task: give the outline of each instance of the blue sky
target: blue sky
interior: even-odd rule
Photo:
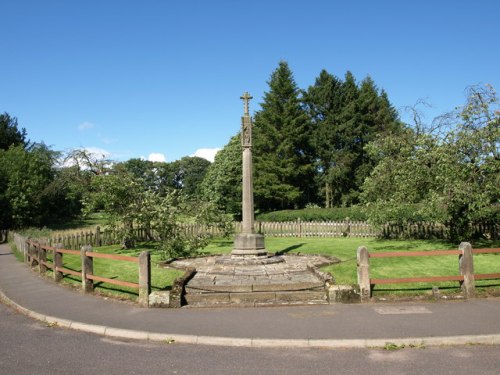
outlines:
[[[43,141],[54,149],[63,151],[81,147],[105,150],[112,159],[118,160],[162,154],[168,162],[193,154],[200,149],[216,149],[224,146],[239,129],[243,107],[239,97],[246,90],[253,95],[251,112],[258,110],[271,73],[282,59],[288,62],[299,87],[308,88],[323,69],[342,78],[349,69],[359,81],[369,74],[398,109],[424,99],[434,106],[427,110],[427,121],[464,103],[464,88],[472,84],[489,83],[500,90],[500,30],[498,23],[500,4],[499,0],[455,1],[438,0],[402,1],[296,1],[292,0],[202,1],[116,0],[56,1],[0,0],[0,110],[18,118],[20,126],[25,127],[31,141]]]

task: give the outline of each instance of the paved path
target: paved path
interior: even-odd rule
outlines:
[[[0,299],[32,317],[68,327],[110,336],[157,340],[173,339],[178,342],[221,345],[267,347],[277,346],[300,347],[353,347],[382,346],[388,342],[406,344],[423,342],[427,345],[474,343],[500,344],[500,299],[474,299],[466,301],[419,303],[336,304],[320,306],[276,307],[262,308],[144,309],[131,304],[118,302],[80,293],[61,286],[33,272],[24,264],[16,261],[8,246],[0,244]]]

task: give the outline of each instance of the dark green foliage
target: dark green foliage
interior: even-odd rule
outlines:
[[[26,138],[26,132],[24,128],[19,130],[16,118],[5,113],[0,116],[0,228],[20,228],[32,226],[43,226],[70,220],[80,214],[82,192],[85,188],[83,173],[77,173],[74,167],[64,168],[59,168],[60,153],[52,150],[43,143],[29,143]]]
[[[28,141],[26,138],[26,131],[24,128],[20,129],[18,127],[17,117],[12,117],[6,112],[0,115],[0,150],[7,150],[11,146],[20,146],[25,147],[28,145]]]
[[[421,217],[428,218],[435,222],[448,223],[450,227],[450,240],[459,241],[473,236],[471,223],[499,223],[500,175],[500,157],[498,151],[498,145],[500,141],[500,120],[499,101],[493,89],[488,86],[484,88],[471,88],[466,105],[447,117],[451,120],[440,136],[420,130],[406,129],[398,137],[388,134],[371,143],[367,150],[378,163],[364,183],[362,198],[370,208],[370,218],[373,222],[382,223],[396,220],[400,224]]]
[[[256,208],[267,210],[301,207],[315,198],[316,190],[311,184],[314,179],[313,153],[311,145],[312,127],[308,117],[302,106],[299,96],[299,90],[295,82],[291,71],[286,62],[280,62],[279,66],[272,74],[269,83],[269,91],[265,93],[261,111],[257,112],[255,116],[254,135],[254,169],[255,173],[254,186]]]
[[[241,215],[241,206],[242,192],[241,188],[242,178],[242,157],[240,135],[238,134],[232,137],[226,146],[216,154],[214,162],[211,164],[201,185],[202,196],[204,200],[212,202],[225,211],[238,217]]]
[[[347,72],[343,81],[323,70],[312,86],[306,91],[299,90],[287,62],[280,62],[278,67],[271,75],[269,82],[269,91],[265,93],[261,109],[255,113],[253,134],[254,196],[256,210],[262,212],[293,208],[302,208],[309,204],[317,204],[329,207],[348,206],[359,202],[359,194],[365,179],[371,172],[377,161],[364,148],[377,137],[387,133],[396,134],[402,129],[397,113],[391,105],[385,92],[380,92],[371,78],[366,78],[359,87],[352,73]],[[237,215],[241,209],[241,149],[239,136],[235,136],[216,158],[203,183],[204,196],[219,203],[226,211]]]
[[[12,146],[7,150],[0,150],[0,205],[2,209],[0,227],[9,227],[18,228],[32,226],[42,226],[73,216],[78,209],[78,197],[70,196],[69,189],[60,178],[60,172],[55,167],[58,154],[43,144],[35,144],[25,150],[24,145]]]
[[[317,180],[322,187],[324,195],[324,203],[326,207],[341,206],[346,206],[357,203],[361,186],[375,165],[375,161],[366,153],[365,147],[378,136],[390,132],[398,133],[402,127],[396,112],[390,104],[386,92],[379,93],[372,79],[368,77],[358,86],[352,73],[347,71],[344,82],[323,70],[313,86],[310,86],[304,96],[304,101],[309,115],[315,126],[313,138],[317,163]]]
[[[260,214],[256,217],[258,221],[284,222],[291,221],[295,221],[299,219],[303,221],[342,221],[348,219],[352,221],[366,221],[368,218],[365,207],[359,206],[353,206],[351,207],[321,208],[308,208],[296,210],[287,210],[277,211]]]
[[[207,160],[199,157],[183,157],[183,158],[172,163],[172,168],[175,174],[175,180],[178,188],[181,188],[186,195],[192,197],[198,196],[200,192],[200,185],[204,178],[211,163]]]
[[[199,197],[200,191],[200,186],[211,163],[203,158],[195,157],[184,157],[181,159],[170,163],[160,162],[154,162],[141,159],[131,159],[122,163],[125,169],[131,173],[136,178],[141,180],[145,189],[150,189],[158,192],[163,195],[171,188],[183,190],[184,194],[194,198]]]

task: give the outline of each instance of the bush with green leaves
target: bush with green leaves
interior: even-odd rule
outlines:
[[[283,210],[260,214],[256,217],[258,221],[285,222],[301,220],[304,221],[343,221],[347,219],[354,221],[366,221],[368,217],[365,208],[360,206],[351,206],[353,207],[321,208],[309,208],[294,210]]]
[[[208,244],[209,235],[199,235],[195,236],[185,233],[180,223],[187,220],[195,224],[216,225],[226,233],[232,233],[230,218],[210,203],[193,202],[190,197],[180,190],[176,189],[157,191],[151,188],[145,189],[142,181],[121,166],[117,166],[109,173],[96,176],[92,182],[92,191],[86,196],[85,206],[88,213],[100,209],[106,213],[107,220],[106,225],[117,233],[122,239],[122,247],[131,248],[135,246],[136,241],[134,228],[142,228],[146,230],[150,239],[158,243],[157,249],[164,259],[195,255],[197,251]]]
[[[422,127],[409,128],[397,137],[389,136],[382,137],[368,146],[367,150],[372,157],[380,161],[364,184],[361,199],[372,208],[368,211],[372,222],[383,223],[393,220],[402,221],[419,218],[450,224],[450,239],[455,241],[473,236],[471,224],[479,222],[491,222],[498,223],[500,216],[499,203],[500,197],[500,155],[498,148],[500,141],[500,102],[491,86],[470,88],[466,104],[445,117],[446,121],[441,133],[426,131],[422,131]]]

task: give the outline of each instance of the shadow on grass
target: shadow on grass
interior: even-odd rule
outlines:
[[[301,243],[299,244],[293,245],[286,248],[277,252],[276,251],[276,255],[283,255],[299,248],[306,244],[305,243]]]

